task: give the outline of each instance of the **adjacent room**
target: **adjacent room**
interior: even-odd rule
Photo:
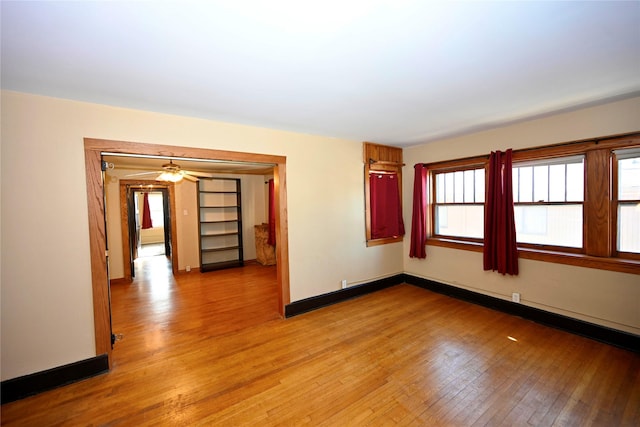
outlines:
[[[250,2],[6,1],[1,2],[1,248],[0,317],[1,425],[640,425],[640,20],[640,2],[445,2],[394,1]]]

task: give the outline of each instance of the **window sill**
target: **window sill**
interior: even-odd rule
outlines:
[[[640,261],[631,259],[598,257],[581,254],[568,253],[545,250],[539,250],[527,248],[518,248],[518,254],[520,258],[578,266],[588,268],[592,268],[634,274],[640,274]],[[477,243],[451,239],[437,238],[427,238],[427,245],[446,247],[463,250],[479,252],[483,252],[483,243]]]
[[[404,236],[396,236],[398,237],[394,237],[375,239],[369,240],[366,242],[366,246],[368,247],[381,245],[399,242],[402,242]]]

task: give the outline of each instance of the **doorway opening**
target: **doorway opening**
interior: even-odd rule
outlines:
[[[290,303],[289,282],[287,208],[286,185],[286,157],[281,156],[184,147],[84,138],[86,173],[90,253],[92,277],[96,355],[106,354],[111,367],[111,342],[113,334],[111,328],[111,313],[109,289],[108,262],[109,253],[107,249],[106,240],[104,173],[102,155],[162,156],[166,158],[174,158],[197,159],[214,162],[260,163],[272,165],[275,190],[275,231],[277,244],[276,249],[277,262],[276,267],[278,302],[278,310],[283,317],[285,305]],[[174,260],[173,269],[177,268],[175,240],[175,233],[172,237],[173,245],[172,256]],[[172,216],[172,226],[176,216]]]
[[[137,257],[148,257],[161,255],[170,256],[170,237],[165,236],[165,223],[169,223],[164,218],[168,219],[168,203],[165,209],[164,203],[166,199],[163,193],[167,191],[132,191],[131,197],[133,200],[135,215],[136,240],[131,242],[135,244],[135,252]]]
[[[150,255],[152,250],[167,257],[173,275],[178,273],[178,254],[175,199],[175,189],[173,183],[151,183],[145,180],[128,180],[124,179],[119,181],[122,252],[122,266],[124,281],[131,282],[135,276],[135,261],[142,256]],[[145,193],[149,207],[147,223],[143,225]]]

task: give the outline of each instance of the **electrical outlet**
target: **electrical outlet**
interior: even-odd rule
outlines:
[[[512,293],[512,301],[518,303],[520,302],[520,293]]]
[[[345,279],[344,278],[341,282],[342,289],[346,289],[347,287],[347,280]]]
[[[185,269],[187,271],[185,272],[190,272],[191,270],[191,268],[188,264]]]

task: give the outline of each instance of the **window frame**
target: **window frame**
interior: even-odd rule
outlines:
[[[447,206],[470,205],[474,206],[481,205],[484,207],[485,202],[480,203],[476,202],[472,203],[447,202],[439,203],[435,200],[437,185],[436,175],[454,172],[462,172],[470,170],[483,169],[485,176],[485,201],[486,199],[486,195],[487,169],[485,164],[478,164],[474,165],[469,165],[462,167],[454,167],[442,169],[439,169],[435,171],[428,170],[430,177],[430,181],[429,185],[430,191],[429,195],[433,195],[433,200],[429,199],[429,215],[433,220],[428,228],[430,231],[434,231],[429,235],[445,241],[460,241],[478,244],[482,244],[483,240],[482,238],[446,235],[442,234],[435,234],[437,214],[436,213],[438,206]]]
[[[583,233],[583,249],[577,251],[573,248],[518,243],[518,252],[520,258],[636,274],[640,274],[640,256],[632,253],[618,253],[616,247],[617,238],[617,193],[613,184],[617,182],[617,166],[614,150],[640,148],[640,132],[623,135],[613,136],[517,150],[513,151],[513,163],[530,162],[579,155],[585,155],[584,170]],[[483,252],[483,239],[472,239],[435,235],[435,174],[445,172],[475,168],[481,165],[487,170],[488,155],[426,164],[428,171],[427,184],[430,191],[428,198],[427,245]]]
[[[612,150],[612,195],[611,199],[612,229],[612,245],[611,250],[613,255],[619,258],[625,258],[640,261],[640,254],[631,252],[619,251],[617,245],[619,229],[618,228],[618,209],[620,204],[636,203],[640,205],[640,199],[624,200],[620,201],[618,197],[619,174],[618,163],[618,155],[615,151],[625,150],[626,149]]]
[[[528,202],[524,202],[516,201],[514,196],[514,208],[517,206],[551,206],[574,205],[580,205],[582,210],[582,243],[580,247],[576,247],[548,244],[540,244],[524,242],[517,242],[518,248],[526,248],[536,250],[563,252],[579,254],[585,252],[584,248],[585,244],[585,229],[584,225],[585,217],[585,206],[584,187],[582,201],[535,201],[532,194],[532,201]],[[560,164],[568,164],[571,162],[562,162],[563,159],[568,159],[579,156],[583,157],[582,161],[583,165],[583,174],[586,168],[586,159],[581,155],[569,155],[571,156],[562,155],[562,156],[523,161],[513,161],[513,168],[518,168],[530,166],[534,167],[539,165]],[[565,194],[566,192],[566,181],[565,183]]]

